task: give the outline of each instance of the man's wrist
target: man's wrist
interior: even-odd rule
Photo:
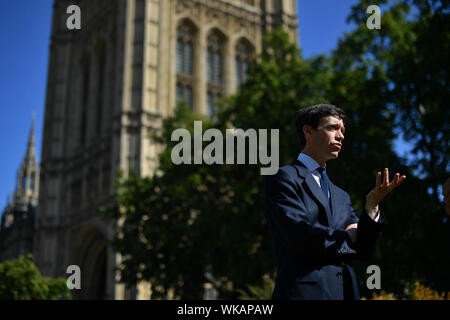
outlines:
[[[379,209],[378,205],[375,206],[368,206],[366,207],[366,211],[370,218],[372,218],[374,221],[378,215]]]

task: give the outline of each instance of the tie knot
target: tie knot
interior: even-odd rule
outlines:
[[[323,167],[318,167],[317,169],[320,175],[323,175],[324,171],[325,173],[325,168]]]

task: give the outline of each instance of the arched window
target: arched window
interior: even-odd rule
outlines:
[[[218,32],[214,32],[209,35],[208,39],[207,60],[207,79],[208,83],[214,83],[212,84],[222,85],[222,69],[223,64],[222,53],[222,48],[223,40],[221,36]]]
[[[216,100],[223,95],[223,50],[224,38],[216,29],[207,37],[207,54],[206,58],[207,66],[207,114],[208,118],[212,119],[216,118],[217,110]]]
[[[241,39],[237,44],[235,50],[235,84],[236,88],[246,81],[248,76],[250,64],[253,58],[253,54],[254,50],[250,43],[244,39]]]
[[[194,39],[195,29],[189,22],[185,22],[178,27],[177,32],[176,61],[177,82],[176,87],[176,101],[185,100],[192,108],[193,102],[193,72]]]
[[[176,90],[176,98],[177,102],[181,100],[184,100],[188,105],[192,107],[193,98],[192,91],[192,86],[189,84],[182,85],[184,84],[181,81],[177,83]]]

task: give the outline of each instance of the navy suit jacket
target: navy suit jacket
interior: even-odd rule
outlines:
[[[374,250],[381,234],[381,230],[386,221],[380,211],[380,218],[377,223],[363,211],[359,219],[352,207],[349,195],[330,181],[330,202],[307,168],[300,161],[296,160],[290,165],[281,167],[276,174],[265,178],[265,189],[266,195],[265,212],[273,242],[277,266],[277,275],[272,299],[306,299],[310,300],[329,299],[344,299],[344,280],[351,289],[354,299],[360,299],[357,281],[354,271],[347,263],[352,258],[368,258]],[[345,229],[349,224],[358,223],[358,239],[356,244],[352,244],[350,237]]]

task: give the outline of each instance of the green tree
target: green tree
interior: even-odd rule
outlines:
[[[450,169],[449,162],[450,158],[450,113],[448,108],[450,79],[449,69],[450,17],[450,9],[448,1],[409,1],[417,13],[417,18],[412,21],[396,21],[397,24],[390,35],[390,42],[393,48],[386,60],[390,64],[388,75],[389,79],[395,84],[391,91],[392,101],[399,113],[398,123],[403,130],[405,138],[414,143],[413,153],[415,158],[412,164],[418,169],[426,183],[430,187],[435,198],[438,199],[438,185],[442,183]]]
[[[62,278],[54,279],[46,277],[42,277],[38,269],[32,261],[32,255],[22,256],[18,259],[10,260],[0,264],[0,300],[48,300],[71,299],[71,295],[69,290],[66,285],[66,280]]]

